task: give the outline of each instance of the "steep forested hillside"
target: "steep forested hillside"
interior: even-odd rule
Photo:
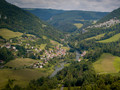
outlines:
[[[100,20],[99,19],[98,23],[107,21],[115,17],[118,19],[120,19],[120,8],[119,8],[115,10]]]
[[[15,6],[9,3],[8,3],[4,0],[0,0],[0,28],[8,28],[14,31],[20,31],[18,32],[28,33],[36,35],[40,37],[43,35],[44,35],[51,38],[55,40],[58,40],[61,36],[62,38],[62,34],[54,29],[53,27],[42,21],[37,17],[26,11],[22,10],[22,9]]]

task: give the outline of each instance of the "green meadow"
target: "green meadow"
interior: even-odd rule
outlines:
[[[14,32],[10,30],[6,29],[0,29],[0,36],[1,36],[6,39],[9,40],[11,38],[18,37],[24,34],[19,32]]]
[[[108,43],[118,41],[120,38],[120,33],[119,33],[115,35],[110,38],[103,40],[97,42],[101,43]]]
[[[106,33],[102,34],[92,37],[85,39],[86,40],[96,39],[97,40],[102,38],[102,36],[103,38],[105,34]]]
[[[74,25],[79,29],[84,25],[80,23],[75,23]]]
[[[103,74],[108,73],[116,73],[120,71],[120,57],[116,56],[111,55],[113,54],[103,53],[105,54],[102,54],[100,58],[94,63],[93,62],[93,66],[96,72],[100,74],[105,73]]]
[[[35,60],[28,58],[17,58],[14,60],[12,60],[6,64],[4,65],[6,66],[16,68],[24,67],[25,66],[29,66],[34,63],[39,61],[41,60]]]
[[[4,65],[6,66],[15,68],[17,69],[11,69],[7,68],[3,69],[0,69],[0,78],[1,76],[0,81],[0,89],[2,88],[7,84],[8,80],[8,79],[12,79],[16,81],[13,82],[14,85],[18,85],[22,87],[26,87],[29,83],[30,80],[37,79],[43,76],[46,77],[52,73],[53,72],[53,68],[47,68],[47,69],[45,68],[37,69],[23,68],[23,66],[29,66],[36,62],[38,62],[38,60],[35,60],[27,58],[23,59],[24,58],[18,58],[16,59],[11,61]]]

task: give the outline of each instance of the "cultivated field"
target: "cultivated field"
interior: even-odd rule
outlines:
[[[108,39],[99,41],[97,42],[104,43],[108,43],[118,41],[120,38],[120,33],[118,34],[117,34]]]
[[[80,23],[75,23],[74,25],[79,29],[84,25]]]
[[[94,67],[96,72],[101,74],[104,73],[116,73],[120,71],[120,57],[114,56],[110,54],[106,53],[105,53],[102,55],[101,56],[94,64],[93,62],[93,67]]]
[[[102,34],[92,37],[85,39],[86,40],[96,39],[97,40],[102,38],[102,36],[103,38],[105,34]]]

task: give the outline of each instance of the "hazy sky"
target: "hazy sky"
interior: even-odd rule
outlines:
[[[22,8],[47,8],[56,9],[71,10],[80,10],[95,11],[109,11],[109,12],[120,7],[120,0],[5,0],[16,5]]]

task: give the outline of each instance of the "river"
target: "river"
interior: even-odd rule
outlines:
[[[57,73],[57,72],[61,71],[64,67],[65,62],[61,62],[63,63],[60,63],[60,67],[59,68],[56,64],[55,69],[55,71],[49,76],[50,78],[54,77]]]
[[[49,76],[50,78],[54,77],[57,73],[57,72],[61,71],[64,67],[65,62],[61,62],[63,63],[60,63],[60,67],[59,68],[56,64],[55,69],[55,71]],[[81,54],[80,54],[78,50],[75,50],[76,56],[76,61],[78,61],[80,57]],[[70,48],[71,48],[69,45],[67,46]]]

